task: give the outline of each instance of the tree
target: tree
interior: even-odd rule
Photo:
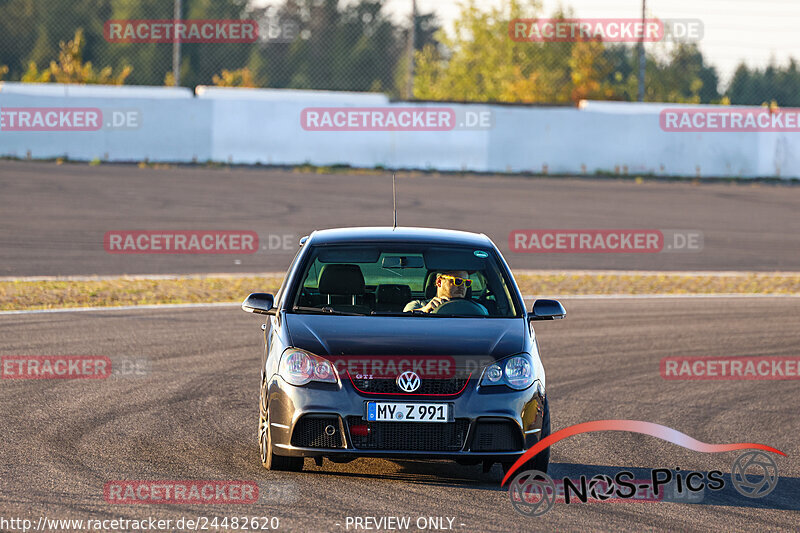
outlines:
[[[715,69],[706,65],[702,54],[695,44],[681,43],[672,48],[665,60],[658,60],[651,56],[646,66],[646,83],[645,100],[654,101],[684,103],[716,103],[721,98],[717,90],[718,78]]]
[[[47,83],[51,81],[51,74],[49,69],[46,69],[40,72],[35,62],[31,61],[28,66],[28,70],[22,75],[20,81],[24,83]]]
[[[82,54],[85,42],[82,29],[77,29],[74,38],[66,43],[62,41],[59,45],[58,61],[51,61],[49,67],[40,73],[35,62],[31,62],[27,71],[21,79],[25,82],[45,82],[52,81],[57,83],[74,84],[95,84],[122,85],[133,69],[129,66],[123,67],[114,77],[112,67],[108,66],[97,71],[93,66],[91,61],[84,62]]]
[[[784,69],[775,65],[773,60],[764,70],[750,69],[743,62],[738,66],[725,94],[732,104],[745,105],[761,105],[770,103],[774,101],[778,106],[800,107],[800,93],[797,89],[800,85],[800,72],[796,61],[792,58]]]
[[[443,53],[430,45],[417,55],[417,76],[415,82],[415,98],[434,100],[570,103],[585,98],[613,98],[618,97],[612,75],[614,65],[606,58],[604,45],[600,41],[580,42],[517,42],[508,35],[509,21],[520,18],[534,18],[538,13],[538,4],[530,1],[510,0],[504,6],[482,11],[472,2],[464,6],[459,17],[455,22],[453,36],[441,31],[435,36],[445,49]],[[569,13],[557,12],[552,18],[562,19],[571,17]]]
[[[481,101],[535,101],[536,95],[541,88],[540,76],[529,67],[523,46],[531,43],[517,43],[508,38],[507,27],[509,18],[521,18],[523,11],[519,2],[512,0],[510,7],[511,17],[505,15],[502,8],[494,7],[485,12],[480,10],[473,1],[463,6],[459,18],[454,21],[454,34],[450,35],[441,29],[434,36],[444,50],[428,44],[421,52],[416,53],[416,73],[414,83],[414,95],[416,99],[431,100]]]
[[[473,2],[463,7],[452,36],[440,31],[436,36],[445,48],[444,53],[429,45],[418,56],[415,97],[422,99],[534,103],[578,103],[581,99],[634,100],[637,92],[637,56],[634,46],[604,43],[598,39],[578,42],[515,42],[508,34],[509,21],[519,18],[534,18],[538,13],[537,3],[518,0],[507,0],[504,6],[480,11]],[[668,51],[666,60],[656,59],[662,54],[651,50],[646,57],[646,100],[651,101],[684,102],[714,102],[720,99],[717,74],[713,68],[705,65],[704,58],[695,45],[679,44]],[[575,18],[568,12],[558,11],[551,19]]]
[[[340,2],[336,0],[287,0],[278,7],[271,6],[252,10],[251,15],[263,27],[276,23],[294,28],[292,39],[263,40],[251,53],[247,65],[258,79],[268,79],[270,87],[356,91],[384,91],[396,96],[403,92],[407,50],[407,31],[393,23],[385,10],[385,0],[360,0],[356,2]],[[430,43],[437,27],[435,17],[423,14],[417,17],[417,43]]]
[[[570,100],[575,103],[585,99],[606,100],[619,99],[616,85],[619,80],[611,77],[613,70],[613,65],[604,54],[604,43],[597,41],[578,42],[572,49],[568,64],[571,76],[572,88],[570,95]]]
[[[52,58],[59,54],[59,43],[73,38],[77,29],[81,28],[85,29],[83,56],[85,60],[100,64],[108,64],[102,56],[101,48],[105,44],[102,35],[103,24],[108,18],[112,0],[73,0],[68,2],[51,0],[0,0],[0,64],[7,64],[10,69],[10,78],[19,79],[29,68],[30,62],[35,62],[38,68],[46,67]]]
[[[35,41],[37,23],[35,19],[36,6],[33,0],[12,0],[0,2],[0,65],[7,65],[9,78],[18,80],[26,66],[26,56],[30,53]]]
[[[305,38],[296,39],[288,49],[287,61],[291,77],[288,83],[288,87],[359,91],[392,90],[395,63],[401,56],[404,47],[399,36],[399,32],[383,11],[383,3],[379,1],[362,0],[354,4],[346,4],[340,9],[338,0],[306,1],[290,1],[286,5],[294,4],[301,9],[301,33]]]
[[[247,67],[241,69],[230,71],[223,69],[220,75],[214,75],[212,79],[214,85],[220,87],[246,87],[251,88],[256,87],[252,74]]]

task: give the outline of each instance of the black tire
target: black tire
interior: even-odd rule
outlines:
[[[269,470],[278,471],[292,471],[297,472],[302,471],[304,463],[304,457],[289,457],[277,455],[274,452],[271,445],[269,419],[268,411],[264,413],[263,402],[261,402],[260,410],[258,437],[259,443],[260,455],[262,466]]]
[[[537,470],[547,474],[549,464],[550,454],[550,446],[544,450],[540,452],[533,458],[529,460],[516,470],[514,474],[529,470]],[[550,411],[546,400],[545,402],[542,429],[540,433],[540,441],[551,434]],[[514,462],[502,463],[504,474],[507,474]]]

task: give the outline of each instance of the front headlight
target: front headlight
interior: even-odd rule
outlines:
[[[522,390],[528,388],[535,380],[532,360],[528,354],[520,354],[492,364],[485,369],[480,384],[481,386],[504,385],[516,390]]]
[[[312,381],[328,383],[338,383],[338,374],[333,364],[329,361],[323,358],[302,350],[294,348],[288,348],[282,355],[279,367],[279,374],[284,380],[293,385],[300,386],[304,385]]]

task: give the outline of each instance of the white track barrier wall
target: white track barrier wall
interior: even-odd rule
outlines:
[[[198,87],[196,96],[188,89],[1,83],[0,88],[0,109],[22,107],[88,107],[102,109],[105,125],[97,132],[64,132],[0,131],[1,156],[85,160],[175,162],[210,161],[247,164],[296,165],[301,164],[424,169],[429,170],[566,174],[625,173],[632,175],[800,178],[800,134],[788,132],[717,132],[713,133],[663,132],[659,125],[659,112],[666,107],[715,107],[605,102],[585,102],[581,108],[392,103],[383,94]],[[305,131],[299,117],[306,107],[387,107],[452,107],[459,118],[467,111],[491,112],[492,126],[484,129],[455,129],[450,131],[340,132]],[[141,120],[135,129],[109,124],[114,111],[136,111]]]
[[[210,155],[211,104],[195,98],[191,90],[180,88],[92,86],[2,83],[0,87],[0,112],[8,108],[94,108],[102,110],[102,128],[97,131],[5,131],[0,125],[0,156],[37,159],[62,157],[75,160],[141,161],[145,160],[183,162],[208,159]],[[132,128],[127,125],[117,128],[111,123],[115,113],[134,112],[139,119]]]

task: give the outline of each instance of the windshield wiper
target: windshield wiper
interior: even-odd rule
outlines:
[[[319,314],[332,314],[336,315],[357,316],[367,316],[363,313],[349,312],[335,310],[331,307],[327,306],[322,308],[310,307],[298,306],[292,307],[292,311],[299,312]]]

